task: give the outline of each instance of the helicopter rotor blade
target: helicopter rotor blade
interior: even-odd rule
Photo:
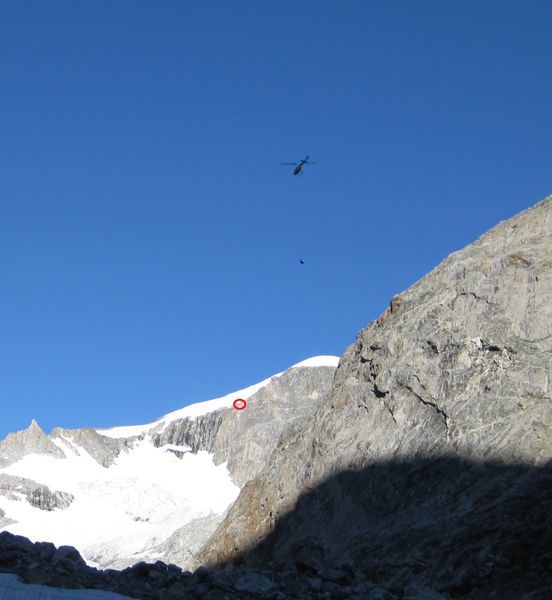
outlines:
[[[279,164],[284,165],[295,165],[298,163],[294,162],[282,162]]]

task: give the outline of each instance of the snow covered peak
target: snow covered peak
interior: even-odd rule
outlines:
[[[337,368],[340,359],[336,356],[326,355],[322,355],[320,356],[316,356],[302,361],[292,366],[291,368],[302,367],[323,367],[325,366],[330,367]]]

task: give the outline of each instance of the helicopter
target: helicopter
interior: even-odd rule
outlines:
[[[280,164],[285,165],[294,165],[295,167],[293,174],[294,176],[302,173],[302,169],[305,164],[316,164],[316,163],[309,161],[309,157],[308,155],[298,163],[294,162],[283,162]]]

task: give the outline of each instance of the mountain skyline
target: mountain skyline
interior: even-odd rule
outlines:
[[[37,420],[45,430],[121,424],[149,422],[173,410],[260,381],[312,355],[342,355],[360,330],[384,311],[393,295],[401,292],[450,254],[551,192],[552,76],[548,63],[552,5],[544,0],[521,4],[515,1],[392,3],[351,1],[343,11],[332,2],[226,3],[125,1],[112,3],[31,1],[3,6],[0,40],[2,54],[0,248],[0,438]],[[308,154],[314,163],[296,178],[283,162],[298,161]]]

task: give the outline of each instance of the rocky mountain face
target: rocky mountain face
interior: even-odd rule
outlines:
[[[52,511],[56,509],[63,509],[68,507],[74,499],[73,494],[57,491],[53,491],[46,486],[25,478],[12,476],[2,473],[0,476],[0,494],[9,499],[18,500],[23,496],[30,505],[43,511]]]
[[[194,420],[188,418],[172,421],[161,433],[154,433],[153,440],[156,446],[177,445],[189,446],[194,453],[201,450],[213,453],[215,464],[226,463],[233,480],[240,486],[257,475],[265,466],[281,435],[294,422],[310,418],[319,404],[327,394],[333,381],[335,367],[295,367],[288,370],[255,393],[249,401],[247,409],[239,413],[230,409],[213,412]]]
[[[65,457],[60,448],[53,443],[48,436],[47,437],[34,419],[27,430],[8,434],[5,440],[0,442],[0,467],[4,467],[20,460],[22,456],[31,453],[47,455],[60,458]]]
[[[277,572],[302,565],[314,574],[341,563],[398,594],[413,584],[455,597],[485,597],[493,590],[502,598],[523,598],[523,592],[552,593],[552,516],[552,405],[550,381],[552,373],[552,201],[550,197],[512,219],[501,223],[467,248],[453,254],[417,284],[393,298],[386,312],[359,334],[340,362],[330,394],[319,404],[312,418],[296,421],[280,440],[261,474],[246,484],[226,517],[198,557],[198,563],[216,566],[230,561],[257,566],[271,564]]]

